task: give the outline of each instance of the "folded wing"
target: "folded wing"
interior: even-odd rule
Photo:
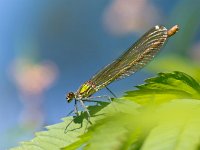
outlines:
[[[158,53],[161,48],[166,42],[168,36],[167,35],[167,29],[163,26],[158,26],[158,25],[152,28],[146,33],[135,43],[117,59],[112,62],[112,63],[108,65],[90,79],[90,81],[94,83],[96,86],[96,90],[102,89],[113,81],[121,79],[134,73],[145,66],[146,64],[152,60],[154,56]]]

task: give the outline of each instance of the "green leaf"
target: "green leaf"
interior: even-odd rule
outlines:
[[[118,146],[122,147],[123,146],[121,142],[122,141],[126,141],[127,130],[122,126],[121,125],[122,122],[127,123],[122,119],[126,118],[125,116],[121,117],[121,116],[124,112],[128,112],[132,114],[136,114],[137,112],[136,108],[137,108],[141,107],[139,105],[130,101],[115,101],[111,103],[113,104],[105,108],[101,111],[97,113],[97,115],[106,113],[106,117],[103,118],[96,122],[96,124],[90,127],[88,132],[81,136],[79,141],[75,143],[64,148],[62,149],[64,150],[68,150],[72,148],[77,148],[78,144],[80,144],[79,147],[84,146],[83,150],[84,149],[88,150],[95,149],[112,149],[117,146],[118,148]],[[83,141],[86,139],[87,137],[87,141]],[[101,141],[101,144],[98,142]],[[106,135],[104,134],[107,133]],[[94,136],[97,135],[99,136]],[[121,137],[120,139],[118,138]]]
[[[76,145],[76,149],[81,147],[86,150],[100,149],[109,150],[125,150],[131,149],[154,150],[159,149],[163,150],[168,150],[175,149],[173,150],[186,149],[196,149],[200,143],[199,139],[200,137],[200,133],[198,132],[200,128],[200,101],[193,99],[177,99],[161,105],[152,107],[138,108],[142,110],[133,112],[126,113],[125,109],[123,113],[115,113],[111,116],[104,119],[92,126],[86,134],[81,136],[79,142],[86,137],[88,138],[84,141],[81,145]],[[72,145],[68,145],[70,146],[63,148],[66,150],[70,149]],[[127,109],[131,109],[131,106],[127,105]],[[120,105],[122,103],[117,103]]]
[[[180,55],[175,55],[174,53],[170,55],[165,55],[165,57],[162,57],[156,58],[148,65],[147,69],[152,72],[160,72],[164,71],[167,72],[171,72],[175,70],[179,71],[184,72],[192,76],[199,81],[200,81],[200,67],[199,62],[194,62],[194,59],[190,60],[189,58],[184,57],[180,57]]]
[[[158,125],[153,128],[146,138],[142,147],[142,150],[155,150],[159,149],[166,150],[184,150],[182,149],[189,150],[193,150],[197,149],[200,143],[199,139],[200,137],[200,133],[198,132],[200,129],[200,121],[199,117],[200,113],[200,101],[198,100],[192,100],[186,99],[188,100],[177,100],[167,104],[162,107],[158,110],[158,114],[160,115],[159,120],[160,118]]]
[[[52,150],[56,149],[71,150],[77,149],[92,150],[96,149],[111,150],[136,150],[140,149],[145,150],[162,150],[197,149],[200,144],[200,133],[198,132],[200,129],[200,103],[199,99],[200,87],[199,83],[185,73],[179,72],[174,72],[170,73],[160,73],[157,77],[153,78],[147,79],[143,85],[137,86],[138,90],[126,92],[125,96],[115,100],[110,104],[102,102],[95,106],[89,106],[88,108],[91,114],[90,122],[93,124],[88,123],[86,113],[82,112],[80,116],[74,118],[72,117],[63,118],[64,122],[47,127],[48,131],[40,132],[36,133],[36,137],[32,140],[28,142],[24,142],[18,147],[11,150]],[[66,134],[64,133],[66,125],[67,125],[71,122]]]
[[[126,92],[126,95],[120,99],[126,99],[134,101],[140,104],[145,105],[145,104],[149,105],[149,103],[154,104],[161,104],[161,103],[175,99],[186,98],[190,98],[199,99],[200,97],[200,86],[198,82],[188,75],[184,73],[176,71],[175,72],[169,73],[159,73],[157,77],[145,80],[146,83],[142,85],[138,86],[137,85],[138,90]]]
[[[20,149],[25,150],[29,149],[33,150],[38,149],[40,150],[59,149],[75,142],[78,140],[80,135],[84,134],[87,124],[89,127],[90,125],[91,124],[88,125],[88,121],[86,119],[86,115],[83,111],[80,115],[80,116],[74,118],[72,117],[67,117],[62,119],[64,122],[49,126],[45,127],[49,130],[48,131],[38,132],[35,134],[36,136],[33,140],[26,142],[22,142],[20,147],[12,148],[10,149],[12,150],[16,150]],[[101,115],[97,116],[94,117],[93,115],[97,112],[99,111],[107,105],[108,103],[103,102],[99,102],[100,106],[91,106],[87,109],[89,109],[92,116],[91,119],[92,122],[94,122],[100,118],[101,118]],[[67,133],[64,133],[66,127],[72,120],[72,122],[67,129]]]

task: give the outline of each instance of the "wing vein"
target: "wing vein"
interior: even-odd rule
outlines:
[[[158,53],[162,46],[166,43],[167,37],[167,29],[163,26],[155,26],[146,33],[134,44],[117,59],[115,60],[110,64],[105,67],[99,72],[93,76],[90,80],[92,82],[96,85],[96,90],[103,88],[112,82],[116,80],[118,80],[130,75],[137,71],[143,67],[149,62],[153,59],[154,56]]]

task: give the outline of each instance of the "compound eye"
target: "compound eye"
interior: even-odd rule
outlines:
[[[75,96],[76,95],[72,92],[71,92],[67,94],[66,98],[68,103],[72,101]]]

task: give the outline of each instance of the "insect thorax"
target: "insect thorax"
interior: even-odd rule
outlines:
[[[97,91],[96,89],[96,85],[91,81],[88,81],[83,84],[81,86],[76,93],[76,98],[81,99],[79,98],[84,98],[89,97]]]

